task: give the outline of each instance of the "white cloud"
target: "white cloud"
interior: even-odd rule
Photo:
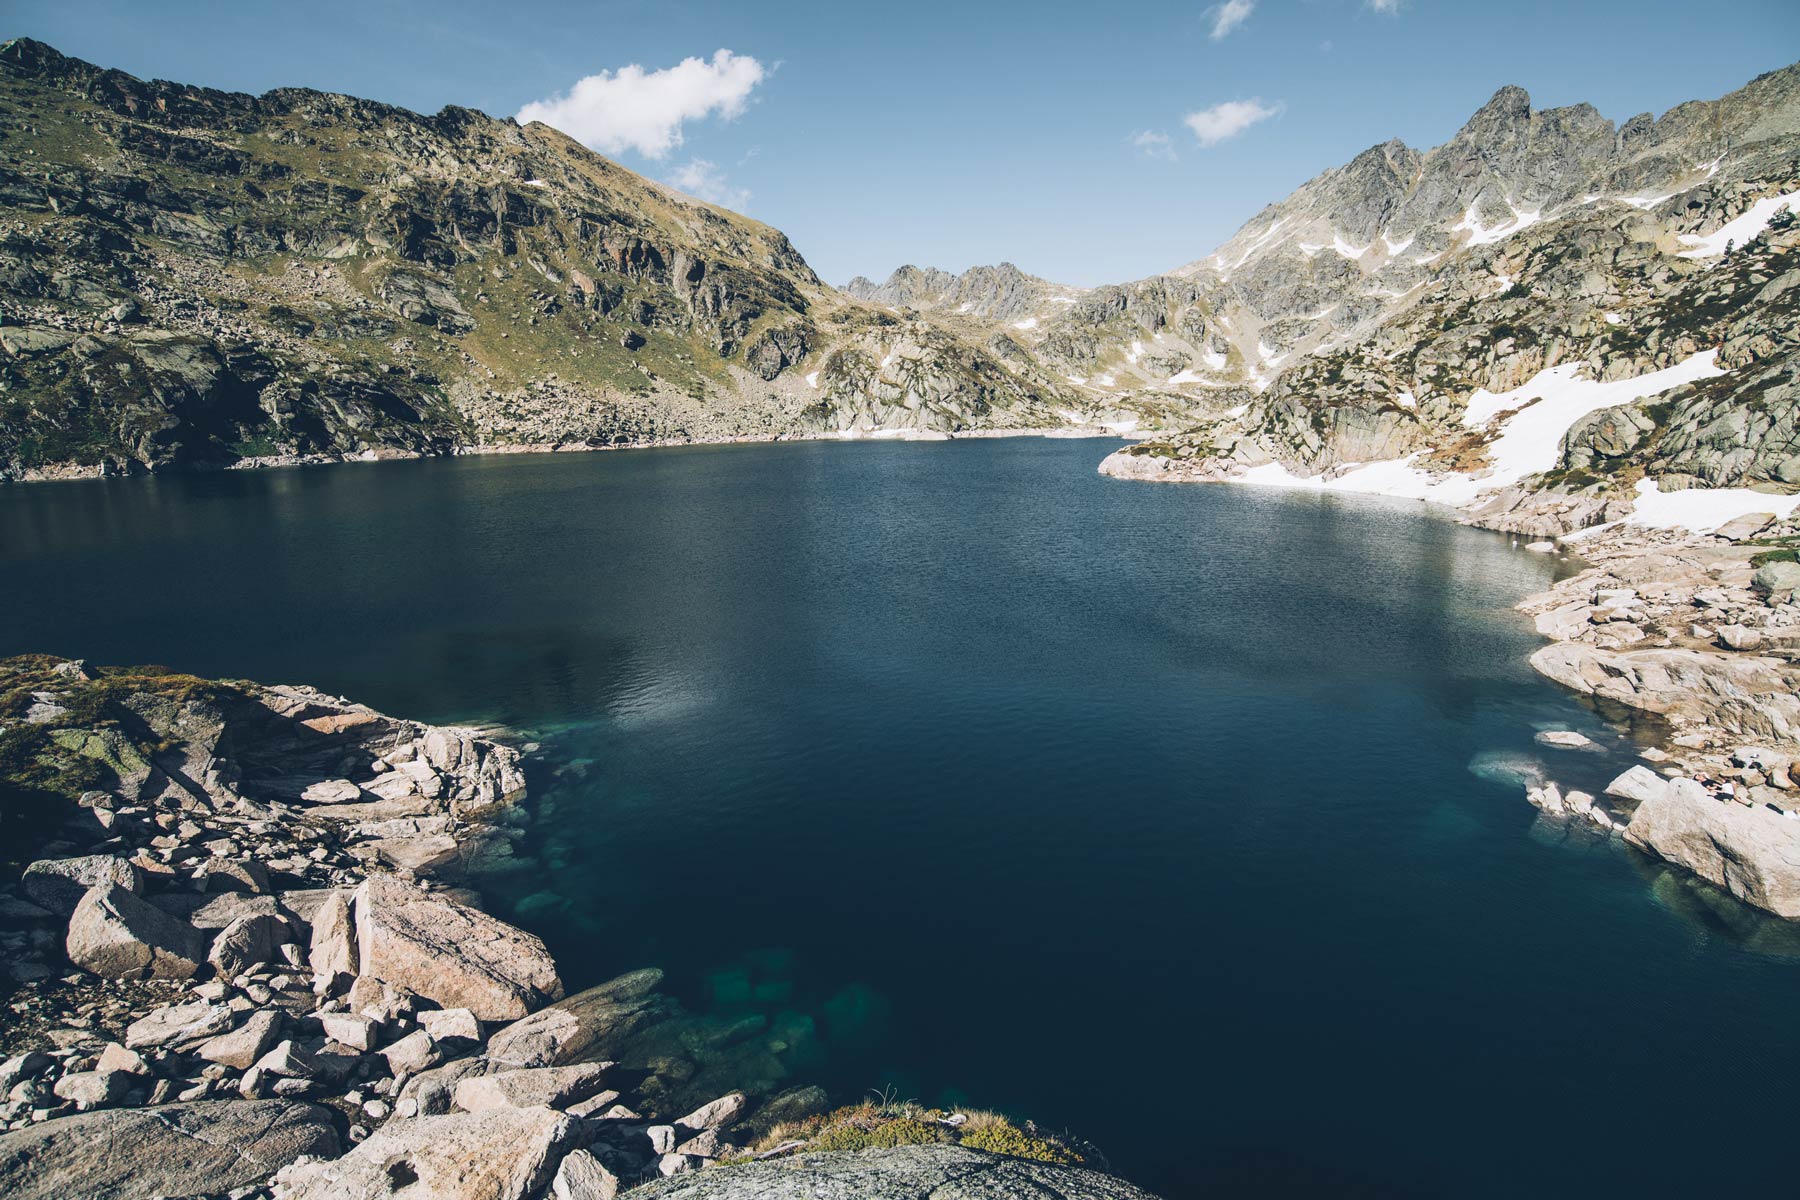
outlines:
[[[1132,145],[1146,157],[1177,161],[1177,156],[1170,137],[1165,133],[1145,130],[1134,133],[1129,140]]]
[[[1227,0],[1209,10],[1214,18],[1210,35],[1213,40],[1222,39],[1245,21],[1251,14],[1255,6],[1255,0]],[[1385,0],[1391,4],[1393,0]]]
[[[1184,122],[1195,134],[1202,146],[1209,147],[1236,136],[1253,125],[1281,112],[1281,104],[1265,105],[1258,99],[1253,98],[1248,100],[1228,101],[1186,115]]]
[[[1391,15],[1397,14],[1401,6],[1401,0],[1368,0],[1368,6],[1375,12]]]
[[[665,181],[700,200],[740,212],[746,207],[751,195],[749,190],[731,185],[713,161],[693,159],[670,174]]]
[[[715,114],[729,121],[742,113],[749,94],[767,75],[759,60],[721,48],[708,60],[691,56],[672,68],[648,71],[636,64],[582,78],[568,92],[525,105],[516,116],[520,122],[543,121],[602,153],[616,154],[631,148],[652,159],[661,159],[683,143],[682,124]]]

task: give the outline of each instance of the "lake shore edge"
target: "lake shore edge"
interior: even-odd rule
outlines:
[[[488,914],[466,884],[485,855],[506,852],[510,815],[527,800],[522,750],[473,729],[407,722],[311,688],[209,680],[152,669],[93,669],[80,661],[37,655],[0,661],[12,866],[24,868],[0,892],[12,1003],[0,1017],[0,1191],[27,1200],[92,1190],[115,1196],[218,1195],[316,1200],[386,1196],[411,1185],[447,1199],[656,1195],[715,1167],[777,1169],[757,1186],[802,1189],[838,1171],[836,1150],[858,1150],[859,1169],[928,1187],[977,1171],[999,1186],[1054,1186],[1121,1200],[1154,1199],[1105,1172],[1098,1152],[992,1114],[955,1114],[885,1101],[832,1111],[824,1091],[804,1084],[761,1096],[727,1089],[696,1104],[682,1098],[683,1082],[637,1060],[640,1045],[665,1025],[690,1038],[698,1023],[659,990],[662,972],[643,968],[569,996],[544,941]]]
[[[586,442],[506,443],[459,445],[444,453],[428,453],[386,446],[356,454],[294,454],[249,456],[225,463],[196,463],[155,471],[134,465],[121,470],[109,462],[98,464],[66,462],[23,468],[11,473],[0,466],[0,485],[89,481],[99,479],[179,473],[204,473],[493,456],[596,453],[716,446],[851,442],[923,442],[1034,437],[1059,439],[1129,440],[1151,431],[1111,429],[1101,424],[944,430],[901,428],[857,429],[809,434],[779,434],[771,437],[718,435],[598,444]]]
[[[1634,713],[1655,719],[1668,734],[1639,754],[1647,762],[1614,779],[1601,796],[1564,788],[1548,776],[1526,783],[1528,802],[1556,818],[1586,821],[1776,917],[1800,921],[1800,570],[1792,547],[1800,543],[1800,512],[1743,512],[1715,523],[1712,532],[1633,525],[1629,503],[1510,487],[1459,507],[1420,499],[1421,514],[1525,538],[1524,552],[1573,555],[1588,567],[1515,605],[1549,642],[1528,659],[1535,671],[1616,715]],[[1126,481],[1267,486],[1206,465],[1123,451],[1104,459],[1099,473]],[[1586,740],[1572,734],[1547,746],[1578,750]]]

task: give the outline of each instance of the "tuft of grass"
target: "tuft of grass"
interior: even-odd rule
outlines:
[[[1076,1165],[1083,1161],[1080,1155],[1061,1142],[1026,1132],[1008,1122],[1003,1122],[971,1130],[965,1128],[960,1137],[960,1144],[968,1148],[1025,1159],[1063,1165]]]
[[[1022,1126],[1002,1113],[988,1110],[960,1110],[953,1118],[940,1109],[927,1109],[910,1100],[900,1100],[890,1093],[877,1093],[861,1104],[774,1126],[736,1161],[754,1161],[756,1155],[798,1142],[797,1153],[822,1153],[941,1143],[958,1144],[981,1151],[1060,1165],[1085,1163],[1087,1157],[1066,1139],[1044,1134],[1028,1121]]]

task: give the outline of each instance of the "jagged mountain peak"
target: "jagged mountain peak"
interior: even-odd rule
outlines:
[[[893,271],[881,285],[859,275],[843,288],[847,294],[871,303],[927,310],[942,310],[961,316],[1014,322],[1045,318],[1054,305],[1069,303],[1082,292],[1026,273],[1010,261],[972,267],[959,274],[907,264]]]

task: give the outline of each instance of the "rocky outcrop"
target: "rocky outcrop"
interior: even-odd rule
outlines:
[[[587,1058],[602,1046],[618,1044],[646,1023],[666,1014],[666,1001],[655,991],[662,980],[662,971],[648,968],[583,991],[533,1013],[495,1032],[488,1042],[487,1055],[491,1062],[517,1068],[560,1066]]]
[[[1532,656],[1532,665],[1541,673],[1577,692],[1617,702],[1642,711],[1710,724],[1739,738],[1800,742],[1800,698],[1793,692],[1795,675],[1778,660],[1691,649],[1608,649],[1573,642],[1543,647]]]
[[[1531,656],[1538,672],[1618,712],[1651,714],[1666,744],[1644,751],[1649,764],[1632,767],[1612,781],[1603,800],[1569,806],[1553,784],[1531,792],[1531,801],[1547,811],[1582,817],[1622,834],[1629,843],[1724,889],[1746,903],[1788,919],[1800,919],[1800,692],[1800,610],[1785,593],[1757,586],[1759,542],[1793,537],[1797,525],[1759,514],[1737,520],[1714,536],[1620,528],[1573,541],[1594,565],[1519,605],[1554,642]]]
[[[71,914],[65,944],[70,961],[99,976],[112,979],[186,979],[194,976],[207,961],[207,945],[199,932],[115,884],[106,883],[90,890]]]
[[[540,940],[456,901],[422,891],[392,877],[376,876],[360,885],[354,899],[358,972],[407,989],[449,1008],[466,1008],[483,1021],[516,1020],[563,995],[554,962]]]
[[[387,1125],[342,1158],[289,1167],[277,1177],[277,1194],[284,1200],[378,1200],[399,1196],[429,1196],[436,1200],[529,1200],[545,1191],[555,1174],[563,1152],[573,1147],[578,1137],[578,1121],[549,1108],[500,1108],[490,1111],[419,1118]]]
[[[1085,1200],[1149,1200],[1148,1194],[1117,1178],[1088,1169],[1034,1162],[944,1144],[808,1155],[803,1160],[770,1162],[652,1182],[633,1193],[648,1200],[889,1200],[996,1200],[1003,1197],[1081,1197]]]
[[[1696,874],[1750,904],[1788,919],[1800,919],[1800,821],[1772,808],[1719,801],[1698,787],[1684,789],[1669,787],[1647,797],[1637,807],[1623,835],[1627,841]]]
[[[59,849],[23,872],[53,902],[66,880],[95,881],[69,919],[0,888],[0,925],[8,946],[55,948],[61,925],[75,967],[132,978],[105,980],[40,952],[5,963],[20,982],[0,1024],[0,1187],[8,1196],[218,1194],[289,1197],[610,1197],[626,1182],[713,1169],[753,1155],[791,1156],[810,1138],[773,1135],[828,1108],[818,1087],[777,1088],[791,1026],[750,1032],[736,1016],[696,1016],[658,990],[662,972],[641,969],[567,997],[544,943],[482,911],[476,893],[450,885],[466,845],[502,836],[479,819],[504,819],[524,786],[517,752],[470,730],[414,725],[302,688],[267,688],[30,657],[0,663],[0,731],[33,773],[0,782],[34,789],[53,818],[8,850],[29,855],[34,838]],[[840,1125],[858,1136],[886,1121],[953,1141],[962,1127],[948,1113],[844,1109]],[[414,843],[448,839],[458,853],[432,866],[402,867]],[[1016,1146],[1073,1159],[1069,1147],[1013,1128]]]
[[[15,1200],[68,1200],[77,1196],[100,1200],[147,1200],[171,1196],[212,1195],[263,1182],[277,1170],[305,1156],[334,1158],[342,1148],[330,1111],[320,1106],[279,1101],[217,1101],[167,1105],[154,1109],[101,1111],[52,1121],[0,1136],[0,1192]]]

